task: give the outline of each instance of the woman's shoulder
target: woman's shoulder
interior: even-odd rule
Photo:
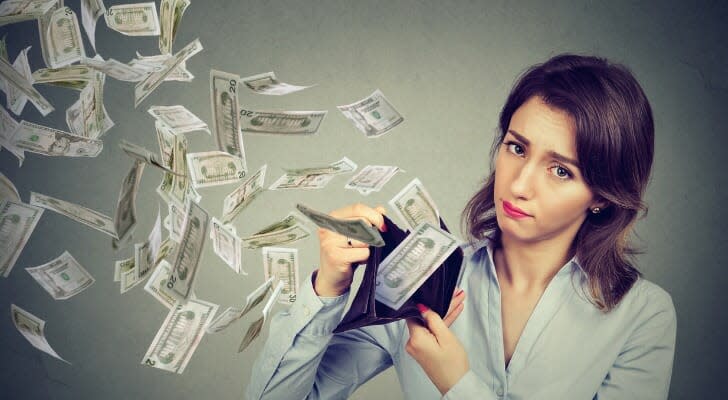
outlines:
[[[619,304],[617,308],[627,308],[636,313],[639,319],[648,319],[661,314],[663,318],[674,319],[676,314],[672,296],[664,289],[657,284],[641,276],[638,278]]]

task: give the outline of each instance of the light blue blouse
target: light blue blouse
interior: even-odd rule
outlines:
[[[351,330],[340,334],[331,334],[342,318],[349,293],[333,298],[318,297],[313,290],[312,282],[315,272],[301,286],[297,300],[290,308],[275,315],[271,320],[269,337],[254,366],[246,397],[250,399],[344,399],[372,377],[393,365],[406,399],[594,399],[666,399],[669,391],[676,339],[676,314],[670,295],[654,283],[640,278],[615,309],[605,315],[585,299],[585,274],[574,257],[566,263],[550,282],[538,302],[519,339],[509,364],[505,367],[501,314],[500,290],[494,266],[492,241],[486,240],[462,247],[465,255],[458,284],[466,293],[464,310],[450,328],[462,343],[468,355],[471,370],[442,397],[418,363],[403,349],[409,337],[405,321]]]

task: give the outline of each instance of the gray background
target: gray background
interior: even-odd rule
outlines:
[[[245,136],[249,170],[268,163],[267,185],[282,174],[282,168],[326,164],[347,155],[361,167],[370,164],[396,165],[404,169],[379,193],[366,197],[343,188],[348,177],[337,177],[322,191],[265,192],[233,222],[240,235],[246,235],[286,215],[298,201],[326,211],[351,203],[384,204],[415,176],[422,179],[450,226],[457,226],[462,208],[488,173],[487,153],[495,131],[498,113],[516,76],[528,66],[561,52],[595,53],[628,65],[640,80],[652,104],[656,123],[656,153],[653,178],[647,194],[651,212],[635,227],[648,253],[639,257],[639,269],[673,296],[678,316],[677,347],[670,398],[728,398],[723,382],[726,263],[721,255],[727,244],[721,226],[726,220],[725,132],[728,91],[725,24],[728,8],[718,1],[689,6],[687,2],[644,2],[371,1],[194,1],[183,17],[174,46],[176,51],[198,36],[205,49],[186,64],[196,78],[190,83],[166,82],[136,109],[133,105],[133,84],[106,79],[105,104],[116,126],[104,136],[105,150],[95,159],[46,158],[29,153],[22,169],[7,151],[0,153],[0,169],[16,184],[24,201],[35,191],[71,201],[113,216],[120,184],[132,161],[117,147],[122,138],[154,150],[158,147],[148,106],[181,104],[209,123],[209,68],[215,68],[245,76],[272,70],[286,83],[318,85],[303,92],[280,97],[240,92],[240,103],[252,109],[330,110],[317,136],[290,138]],[[47,210],[9,277],[0,281],[0,341],[0,397],[18,399],[107,399],[240,398],[263,339],[241,354],[235,352],[246,327],[256,316],[249,316],[221,334],[206,335],[182,376],[142,366],[140,361],[168,312],[139,286],[123,296],[112,280],[114,261],[132,255],[131,246],[114,253],[109,237]],[[247,294],[263,280],[261,251],[244,250],[246,276],[237,276],[207,246],[204,252],[196,292],[198,297],[225,306],[240,305]],[[55,301],[22,269],[48,262],[67,249],[97,280],[93,286],[69,300]],[[366,97],[378,87],[405,117],[405,123],[379,139],[366,139],[334,107]],[[157,37],[127,37],[108,29],[101,18],[96,29],[96,47],[102,56],[128,62],[137,50],[144,55],[158,54]],[[13,327],[8,310],[12,302],[46,320],[48,341],[70,366],[33,349]],[[147,166],[137,200],[140,221],[134,238],[140,241],[147,236],[162,200],[154,193],[162,173]],[[57,109],[45,119],[29,103],[21,118],[65,130],[65,109],[77,99],[78,93],[41,84],[37,87]],[[29,44],[32,70],[43,67],[35,21],[0,27],[0,35],[7,34],[10,59]],[[391,369],[360,388],[354,398],[401,398],[395,373]],[[318,240],[313,236],[294,245],[300,249],[302,278],[311,273],[318,261]],[[236,185],[201,189],[202,205],[219,217],[224,196]],[[214,138],[199,132],[188,134],[191,152],[213,150]],[[66,1],[69,6],[80,16],[79,1]]]

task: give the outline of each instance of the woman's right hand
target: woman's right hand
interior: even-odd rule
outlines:
[[[327,297],[336,297],[347,291],[352,283],[354,270],[353,265],[368,260],[370,253],[368,244],[344,236],[338,233],[321,228],[319,228],[318,233],[320,244],[320,264],[314,285],[314,290],[318,296]],[[382,231],[386,230],[383,216],[386,210],[381,206],[372,208],[362,204],[355,204],[332,211],[329,215],[341,219],[362,219]],[[348,244],[349,239],[352,246]]]

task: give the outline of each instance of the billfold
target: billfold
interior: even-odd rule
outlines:
[[[355,297],[348,311],[334,331],[338,333],[365,326],[384,324],[407,318],[416,318],[425,323],[416,305],[419,303],[424,304],[444,318],[448,310],[459,275],[463,257],[462,249],[458,247],[397,311],[393,309],[375,299],[376,278],[379,265],[411,232],[402,230],[388,218],[384,216],[386,231],[380,233],[385,242],[385,247],[369,247],[370,252],[363,278]],[[441,218],[440,225],[442,229],[449,232]]]

